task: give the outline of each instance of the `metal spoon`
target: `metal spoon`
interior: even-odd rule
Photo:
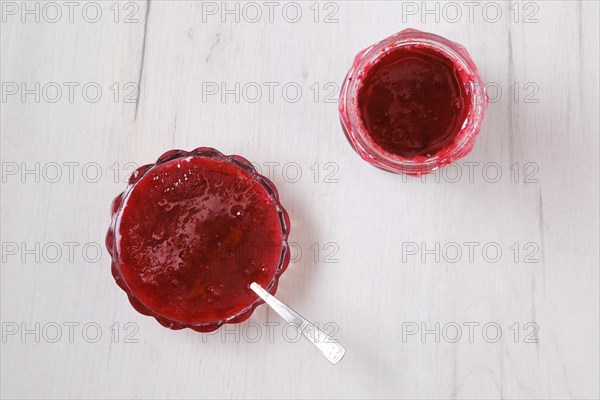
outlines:
[[[254,281],[249,287],[260,297],[278,314],[291,325],[295,327],[327,360],[333,364],[337,364],[343,357],[345,353],[345,348],[335,341],[295,311],[283,303],[278,300],[256,283]]]

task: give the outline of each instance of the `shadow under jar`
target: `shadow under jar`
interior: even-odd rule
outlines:
[[[375,44],[357,54],[343,84],[339,104],[341,125],[352,147],[366,161],[384,170],[415,176],[429,173],[466,155],[471,151],[481,127],[488,104],[488,98],[476,66],[465,48],[440,36],[412,29],[406,29]]]
[[[258,174],[250,162],[239,156],[226,156],[212,148],[199,148],[192,151],[172,150],[162,155],[155,164],[145,165],[134,172],[130,178],[128,188],[113,200],[111,224],[106,239],[106,246],[112,258],[112,273],[117,283],[127,294],[132,305],[142,314],[153,316],[163,325],[172,329],[190,328],[202,332],[213,331],[223,324],[243,322],[262,301],[249,287],[252,282],[256,282],[270,293],[275,294],[279,278],[289,264],[290,256],[287,241],[290,224],[289,218],[279,201],[276,188],[268,179]]]

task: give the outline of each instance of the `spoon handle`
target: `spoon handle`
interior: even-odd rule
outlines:
[[[325,358],[333,364],[337,364],[341,360],[345,353],[344,347],[342,346],[295,311],[277,299],[257,284],[253,282],[249,287],[260,297],[278,314],[291,325],[295,327]]]

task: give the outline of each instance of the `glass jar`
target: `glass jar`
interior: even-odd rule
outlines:
[[[465,48],[459,44],[437,35],[412,29],[406,29],[387,38],[365,49],[357,54],[342,86],[339,103],[339,112],[342,128],[348,140],[356,152],[366,161],[377,167],[393,172],[416,176],[427,174],[468,154],[472,149],[481,127],[488,104],[488,97],[476,66]],[[451,62],[468,99],[460,99],[469,104],[465,117],[454,136],[452,142],[431,154],[405,156],[386,150],[375,141],[365,126],[358,100],[359,93],[370,70],[375,66],[387,55],[405,46],[409,46],[434,51]]]

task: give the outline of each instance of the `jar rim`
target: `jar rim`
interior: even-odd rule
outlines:
[[[465,155],[472,149],[474,140],[480,130],[488,103],[488,97],[476,66],[465,48],[459,44],[434,34],[413,29],[405,29],[363,50],[357,54],[351,67],[344,80],[338,106],[342,127],[347,138],[362,158],[376,166],[392,172],[398,172],[413,175],[421,175],[439,168]],[[374,141],[366,128],[360,114],[357,99],[361,84],[368,70],[378,63],[381,59],[399,48],[407,46],[423,46],[434,50],[452,62],[456,69],[467,71],[467,79],[460,78],[461,84],[468,85],[468,93],[471,100],[469,110],[464,119],[462,126],[451,144],[429,156],[416,156],[408,158],[387,151]]]

